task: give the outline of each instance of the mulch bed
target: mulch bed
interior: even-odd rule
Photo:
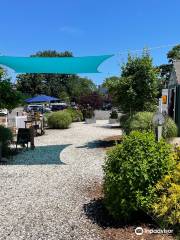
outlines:
[[[109,214],[105,207],[104,208],[103,199],[102,186],[96,181],[89,187],[85,191],[86,195],[92,199],[90,202],[84,205],[84,211],[87,217],[91,220],[93,224],[97,224],[99,226],[101,238],[105,240],[131,240],[129,239],[138,240],[172,240],[175,238],[171,235],[163,234],[151,234],[145,231],[151,229],[159,229],[159,227],[153,222],[151,218],[144,214],[138,214],[131,223],[127,223],[119,222],[115,221]],[[144,234],[139,236],[135,234],[135,227],[142,227],[144,231]]]

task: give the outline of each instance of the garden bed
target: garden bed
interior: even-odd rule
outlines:
[[[122,240],[127,239],[140,240],[138,239],[145,240],[172,240],[176,239],[171,235],[165,234],[153,234],[147,232],[153,229],[159,229],[159,227],[150,217],[145,214],[135,216],[134,221],[129,223],[118,222],[113,219],[109,214],[104,206],[103,201],[104,196],[103,193],[103,189],[102,185],[95,181],[85,190],[86,195],[92,199],[89,203],[84,205],[84,211],[87,216],[92,222],[100,227],[100,234],[102,239],[107,240]],[[147,233],[145,233],[141,236],[136,235],[135,232],[136,227],[142,227]]]

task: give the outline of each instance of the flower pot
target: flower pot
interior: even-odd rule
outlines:
[[[88,124],[96,123],[96,119],[94,118],[85,118],[85,122]]]
[[[109,124],[114,124],[118,122],[118,119],[109,118]]]

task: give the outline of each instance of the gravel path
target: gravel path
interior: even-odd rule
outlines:
[[[18,239],[31,239],[35,240],[40,239],[57,240],[61,239],[66,240],[74,239],[79,240],[83,239],[92,240],[102,239],[98,233],[98,226],[92,223],[86,216],[83,210],[83,206],[91,200],[85,190],[95,181],[102,182],[102,165],[105,154],[103,149],[95,147],[95,141],[109,136],[121,134],[121,130],[107,127],[108,125],[106,121],[99,121],[95,124],[91,125],[87,125],[83,123],[76,123],[72,124],[71,128],[66,130],[48,130],[44,136],[36,138],[35,143],[36,147],[35,151],[29,150],[21,153],[14,157],[14,162],[10,165],[0,165],[0,239]]]

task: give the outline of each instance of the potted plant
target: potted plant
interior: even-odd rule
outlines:
[[[85,121],[87,124],[96,123],[96,121],[93,109],[89,107],[88,108],[83,110],[83,114]]]
[[[109,123],[112,124],[119,122],[118,121],[118,114],[116,110],[113,110],[110,114]]]

